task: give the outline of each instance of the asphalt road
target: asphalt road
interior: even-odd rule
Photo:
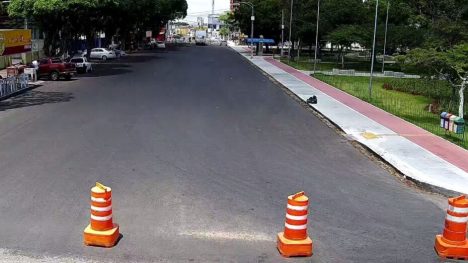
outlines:
[[[360,152],[348,141],[291,98],[279,87],[228,47],[192,47],[172,48],[167,52],[134,54],[124,60],[98,65],[96,72],[73,81],[47,82],[43,86],[0,104],[0,253],[4,260],[46,260],[54,262],[72,261],[137,262],[414,262],[439,262],[433,250],[434,236],[441,232],[443,226],[445,198],[423,192],[402,183]],[[284,224],[286,196],[301,190],[306,191],[310,198],[309,232],[315,246],[313,258],[284,260],[276,250],[275,237]],[[107,249],[83,246],[82,232],[89,220],[89,190],[96,180],[113,187],[114,220],[121,226],[122,238],[116,247]]]

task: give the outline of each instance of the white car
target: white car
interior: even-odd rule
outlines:
[[[166,46],[165,42],[161,41],[157,41],[156,47],[160,49],[165,49],[166,47]]]
[[[109,50],[105,48],[95,48],[91,50],[90,58],[93,59],[100,59],[104,61],[105,61],[108,59],[114,59],[117,57],[114,51]]]
[[[70,62],[75,64],[75,65],[77,72],[80,72],[85,73],[90,72],[94,69],[92,69],[92,65],[89,61],[88,62],[86,57],[75,57],[71,59]]]
[[[117,58],[123,57],[127,56],[127,53],[123,50],[115,49],[113,50],[115,53]]]

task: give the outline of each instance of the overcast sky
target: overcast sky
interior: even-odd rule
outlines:
[[[211,9],[212,0],[187,0],[188,6],[187,17],[183,20],[190,22],[196,22],[198,17],[200,16],[205,17],[205,22],[207,22],[206,18],[211,12],[212,7]],[[228,10],[229,6],[230,0],[215,0],[215,13],[217,14],[222,13]]]

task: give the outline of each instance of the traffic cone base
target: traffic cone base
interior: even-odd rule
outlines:
[[[90,224],[85,228],[84,233],[84,244],[89,246],[112,247],[116,244],[120,236],[118,224],[114,224],[114,228],[104,231],[97,231],[92,229]]]
[[[452,259],[464,260],[468,260],[468,241],[467,243],[466,241],[464,245],[456,245],[448,243],[445,241],[442,235],[437,235],[435,241],[435,245],[434,247],[437,254],[441,257]]]
[[[285,257],[300,257],[298,256],[308,257],[312,256],[313,252],[313,245],[312,240],[308,237],[302,240],[289,240],[284,237],[284,232],[280,232],[277,236],[277,248],[280,253]]]

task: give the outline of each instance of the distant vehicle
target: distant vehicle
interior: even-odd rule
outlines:
[[[195,41],[196,45],[206,45],[207,31],[205,30],[196,30],[195,35]]]
[[[156,46],[158,48],[165,49],[166,47],[166,45],[164,41],[157,41]]]
[[[114,59],[117,57],[115,52],[111,50],[109,50],[105,48],[94,48],[93,50],[92,48],[90,55],[90,59],[99,59],[105,61],[108,59]],[[86,52],[83,52],[84,55],[82,56],[86,56]]]
[[[92,64],[88,61],[86,57],[75,57],[70,60],[70,62],[75,64],[75,65],[77,72],[84,73],[90,72],[94,69],[92,69]]]
[[[211,38],[210,40],[210,44],[213,45],[221,45],[221,40],[218,38]]]
[[[165,27],[162,27],[159,33],[154,40],[156,43],[156,47],[161,49],[165,49],[166,47],[166,31]]]
[[[118,49],[112,49],[112,51],[114,51],[117,58],[123,57],[127,56],[127,53],[125,51]]]
[[[48,77],[52,80],[55,81],[60,79],[60,77],[64,77],[67,80],[71,79],[72,76],[76,74],[76,68],[74,63],[70,63],[64,62],[59,58],[44,58],[39,61],[38,73],[39,77]]]

